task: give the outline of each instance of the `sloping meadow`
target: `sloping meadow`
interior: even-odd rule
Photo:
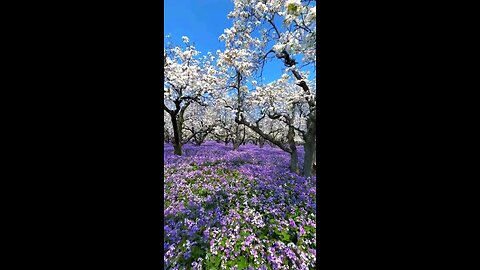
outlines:
[[[316,178],[306,178],[288,172],[289,156],[278,149],[267,146],[260,148],[254,145],[242,145],[238,151],[233,151],[232,147],[212,142],[199,146],[185,145],[183,149],[184,155],[180,157],[173,155],[173,146],[164,144],[165,175],[164,180],[164,259],[166,269],[315,269],[316,261]],[[303,155],[301,147],[298,154]]]

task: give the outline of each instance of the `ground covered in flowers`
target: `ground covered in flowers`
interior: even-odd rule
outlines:
[[[180,157],[173,155],[173,145],[164,144],[165,175],[164,180],[164,259],[165,269],[315,269],[316,261],[316,178],[306,178],[290,173],[288,169],[289,159],[288,154],[279,149],[268,146],[261,148],[254,145],[242,145],[238,151],[233,151],[231,145],[227,146],[213,142],[208,142],[201,146],[184,145],[184,155]],[[299,155],[304,155],[300,146]]]

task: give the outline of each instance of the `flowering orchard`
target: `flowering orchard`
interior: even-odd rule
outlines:
[[[187,36],[182,37],[182,45],[168,43],[164,50],[164,87],[165,189],[165,264],[168,269],[315,269],[315,219],[316,85],[315,81],[316,59],[316,0],[233,0],[234,8],[225,16],[233,23],[219,37],[224,49],[201,54]],[[283,64],[282,75],[266,83],[262,78],[263,70],[273,61]]]

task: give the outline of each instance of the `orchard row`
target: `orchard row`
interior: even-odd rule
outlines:
[[[316,63],[316,2],[295,0],[234,0],[234,9],[226,16],[233,21],[231,26],[218,39],[224,43],[224,49],[202,55],[190,41],[188,37],[183,37],[183,46],[177,46],[169,42],[164,51],[164,130],[165,140],[173,143],[175,155],[182,155],[182,145],[189,142],[200,145],[207,140],[215,140],[219,142],[232,143],[235,151],[242,143],[250,142],[262,145],[266,142],[279,148],[289,154],[290,171],[307,176],[312,175],[315,163],[316,135],[316,86],[314,78]],[[280,61],[284,66],[281,77],[267,83],[259,79],[268,61]],[[304,146],[303,168],[300,168],[297,148],[300,143]]]

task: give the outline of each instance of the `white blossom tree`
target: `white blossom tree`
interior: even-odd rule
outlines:
[[[216,139],[223,141],[226,145],[230,142],[232,142],[234,150],[238,149],[241,143],[243,143],[245,139],[246,133],[245,127],[243,127],[235,122],[235,118],[237,113],[237,105],[238,103],[237,96],[233,95],[226,95],[217,101],[218,106],[217,109],[218,114],[217,114],[219,126],[216,133]]]
[[[307,79],[307,73],[301,68],[311,67],[315,68],[316,62],[316,1],[286,0],[234,0],[234,10],[227,15],[233,20],[233,26],[227,30],[220,36],[220,40],[225,41],[226,50],[234,49],[250,51],[253,58],[252,65],[258,64],[263,67],[266,61],[273,59],[278,59],[286,66],[286,72],[292,73],[296,84],[303,92],[303,96],[308,108],[304,116],[306,120],[306,129],[302,134],[305,152],[303,174],[309,177],[312,173],[315,151],[316,123],[316,102],[315,93],[312,89],[311,83]],[[250,126],[237,118],[237,122]],[[295,60],[300,57],[300,61]]]
[[[220,123],[217,116],[216,107],[211,103],[207,106],[203,106],[193,103],[185,114],[184,116],[183,133],[186,137],[182,140],[182,144],[184,144],[193,141],[194,144],[199,145],[205,142],[208,136],[214,132],[216,127]]]
[[[164,117],[163,121],[164,137],[164,142],[173,143],[173,129],[172,125],[171,120],[168,114],[165,114]]]
[[[221,74],[212,63],[215,57],[210,53],[203,57],[199,57],[200,52],[190,43],[188,37],[182,37],[184,44],[184,48],[176,47],[171,47],[164,50],[164,103],[163,110],[169,114],[171,120],[174,137],[174,152],[177,156],[182,154],[182,136],[185,112],[189,106],[193,103],[203,106],[208,106],[208,102],[214,98],[215,92],[219,90],[219,86],[224,85],[223,78]]]
[[[225,98],[221,99],[225,107],[230,109],[233,113],[235,117],[235,121],[233,125],[234,131],[229,129],[232,139],[233,145],[233,149],[237,150],[241,144],[245,141],[245,136],[246,132],[245,127],[242,123],[238,121],[241,114],[245,111],[244,107],[246,98],[249,93],[248,87],[246,86],[247,78],[251,77],[254,71],[258,69],[258,64],[256,64],[256,60],[260,54],[258,51],[253,50],[248,46],[243,46],[240,42],[227,44],[226,48],[223,52],[217,51],[219,56],[217,64],[225,73],[230,74],[225,90],[226,90]],[[253,44],[252,48],[259,44]]]

